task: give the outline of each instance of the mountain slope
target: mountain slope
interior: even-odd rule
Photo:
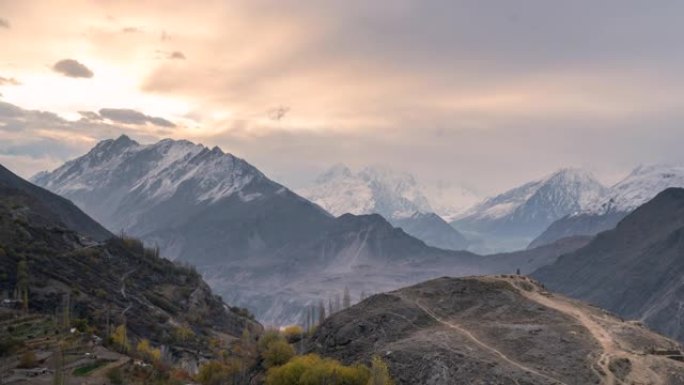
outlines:
[[[560,219],[555,222],[530,244],[530,248],[549,243],[564,237],[578,235],[593,235],[614,228],[621,219],[634,210],[654,197],[659,193],[669,187],[684,187],[684,166],[670,165],[654,165],[650,166],[641,166],[632,171],[628,176],[607,190],[606,194],[588,205],[581,211]]]
[[[238,337],[245,328],[255,331],[261,329],[260,325],[248,317],[243,310],[229,308],[210,291],[209,287],[193,269],[179,266],[163,258],[134,239],[113,237],[103,242],[96,243],[63,226],[61,206],[52,211],[52,201],[62,199],[45,190],[38,198],[23,190],[2,187],[0,193],[0,274],[8,278],[1,289],[11,291],[18,283],[18,266],[21,259],[27,262],[29,310],[50,315],[59,313],[65,295],[70,295],[72,318],[85,320],[105,336],[107,324],[117,325],[126,322],[131,337],[147,338],[158,344],[168,344],[198,349],[208,346],[208,339],[222,333]],[[172,337],[178,327],[189,327],[198,338],[177,342]]]
[[[443,219],[436,214],[432,213],[423,213],[417,212],[409,217],[392,219],[392,224],[401,228],[409,234],[423,241],[430,246],[453,250],[462,250],[467,248],[469,244],[468,240],[451,226]]]
[[[495,252],[523,248],[553,222],[569,214],[583,210],[586,206],[604,193],[604,187],[587,172],[574,169],[563,169],[544,179],[528,183],[482,202],[451,223],[457,229],[466,234],[474,234],[484,238],[484,244],[493,244]],[[508,240],[509,244],[503,244],[502,240]],[[496,245],[497,239],[500,244]]]
[[[380,214],[397,227],[401,227],[408,233],[432,246],[456,250],[466,249],[469,241],[437,215],[433,213],[429,203],[412,175],[378,167],[367,167],[355,174],[344,165],[336,165],[318,177],[314,186],[300,190],[301,194],[336,216],[348,213],[357,215],[372,214]]]
[[[254,259],[238,263],[223,264],[205,275],[213,287],[223,294],[228,302],[249,305],[264,323],[274,325],[284,325],[302,321],[308,306],[328,301],[340,296],[347,287],[353,299],[359,298],[364,293],[372,293],[395,289],[401,286],[436,277],[447,272],[456,275],[478,274],[481,270],[481,257],[470,253],[433,248],[407,234],[401,229],[395,228],[378,214],[357,216],[346,214],[335,219],[333,223],[305,242],[294,242],[279,250],[269,259]]]
[[[308,350],[346,362],[367,361],[373,355],[380,355],[388,364],[393,378],[397,384],[523,384],[658,383],[674,385],[684,383],[684,364],[661,356],[646,354],[650,348],[679,349],[676,342],[669,340],[633,323],[625,322],[602,310],[547,292],[537,283],[525,277],[512,276],[455,278],[441,278],[373,297],[328,318],[317,329],[308,344]]]
[[[667,189],[623,219],[615,229],[600,234],[587,246],[560,258],[552,265],[541,268],[532,275],[554,290],[596,304],[628,318],[639,318],[655,330],[684,342],[684,279],[684,204],[684,189]]]
[[[22,179],[1,165],[0,166],[0,192],[24,195],[26,199],[30,199],[34,204],[33,209],[40,212],[42,216],[48,218],[57,225],[78,231],[80,233],[86,235],[95,240],[101,241],[113,236],[107,230],[89,217],[73,204],[69,201],[61,197],[51,193]]]

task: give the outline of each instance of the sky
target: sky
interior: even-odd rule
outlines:
[[[108,0],[32,1],[0,0],[0,163],[26,177],[80,155],[100,141],[124,133],[143,143],[169,137],[216,145],[251,162],[274,179],[293,188],[303,186],[332,164],[343,163],[355,169],[374,163],[413,173],[423,183],[460,186],[488,196],[567,166],[587,168],[608,185],[639,164],[684,162],[684,98],[683,1],[586,0],[566,1],[532,0],[377,0],[274,0],[122,1]]]

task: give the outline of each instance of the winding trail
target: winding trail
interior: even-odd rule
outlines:
[[[549,376],[510,358],[500,351],[477,338],[469,331],[460,325],[446,320],[442,318],[426,307],[417,300],[413,300],[401,295],[396,294],[401,298],[406,301],[414,304],[429,316],[438,322],[456,331],[465,336],[481,348],[500,358],[509,364],[521,370],[545,379],[552,382],[554,384],[567,385],[567,384],[555,378]]]
[[[643,364],[643,359],[635,354],[620,348],[614,337],[588,312],[584,312],[577,306],[560,297],[536,290],[528,291],[512,282],[510,283],[519,289],[520,294],[531,300],[544,306],[558,311],[575,319],[588,331],[599,344],[603,352],[599,355],[595,364],[603,378],[601,384],[607,385],[643,384],[658,385],[667,385],[664,378],[650,368]],[[633,366],[623,382],[610,369],[611,358],[627,358]]]

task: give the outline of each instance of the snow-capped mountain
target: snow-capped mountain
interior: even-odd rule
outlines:
[[[376,213],[388,218],[407,217],[416,212],[432,212],[430,205],[420,190],[413,176],[407,173],[403,173],[380,167],[367,167],[354,174],[349,168],[343,165],[336,165],[316,178],[315,185],[298,191],[304,196],[337,217],[348,212],[355,215]]]
[[[545,178],[522,185],[497,196],[487,199],[466,212],[459,218],[452,222],[453,226],[467,235],[472,234],[483,239],[483,246],[487,247],[486,251],[502,251],[523,248],[553,222],[572,213],[581,212],[605,193],[605,187],[586,171],[577,169],[562,169]]]
[[[658,194],[669,187],[684,187],[684,166],[678,165],[651,165],[637,167],[627,177],[608,189],[606,193],[591,202],[582,210],[560,219],[552,224],[536,239],[529,246],[534,247],[550,243],[561,238],[577,235],[594,235],[600,232],[614,228],[620,220],[640,206],[652,199]]]
[[[368,214],[380,214],[395,226],[400,227],[409,234],[422,240],[432,246],[450,249],[465,249],[468,244],[467,240],[444,220],[433,213],[430,204],[413,176],[404,172],[399,172],[382,167],[366,167],[355,174],[345,165],[336,165],[318,177],[313,186],[300,190],[301,194],[322,207],[335,216],[339,216],[348,213],[357,215]]]

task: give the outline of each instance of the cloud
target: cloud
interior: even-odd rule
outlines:
[[[78,111],[79,115],[81,115],[81,119],[88,121],[99,121],[103,120],[102,116],[100,116],[97,112],[89,111]]]
[[[163,137],[167,137],[169,133],[152,133],[149,126],[140,127],[135,125],[115,124],[101,119],[97,113],[84,111],[80,120],[73,121],[67,120],[53,113],[45,111],[24,109],[12,104],[0,101],[0,163],[17,172],[24,177],[29,177],[39,171],[54,168],[67,160],[81,155],[90,149],[98,141],[109,138],[117,137],[123,133],[134,137],[145,142],[156,141]]]
[[[53,70],[64,75],[68,77],[79,78],[92,78],[94,74],[91,70],[81,63],[75,60],[71,59],[64,59],[59,61],[52,66]]]
[[[284,118],[286,114],[290,111],[290,108],[286,106],[281,106],[269,110],[267,114],[270,120],[279,121]]]
[[[4,28],[8,29],[10,28],[10,24],[8,20],[4,18],[0,18],[0,28]]]
[[[130,109],[122,109],[104,108],[99,110],[99,115],[102,117],[114,122],[126,124],[143,125],[148,123],[162,127],[175,127],[176,125],[168,120],[158,117],[154,117],[146,115],[138,111]]]
[[[169,55],[169,59],[174,59],[185,60],[186,58],[184,54],[182,52],[178,51],[174,51]]]
[[[7,85],[19,85],[21,84],[17,79],[10,77],[11,78],[7,78],[0,76],[0,86]]]
[[[125,27],[124,29],[123,27],[121,31],[124,33],[138,33],[142,32],[141,30],[135,27]]]

